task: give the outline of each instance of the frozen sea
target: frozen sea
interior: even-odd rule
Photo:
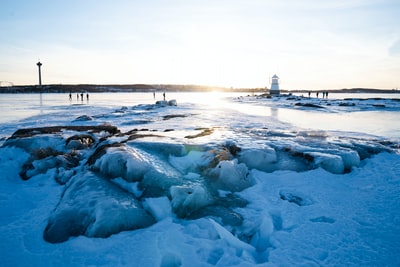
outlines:
[[[0,232],[0,257],[2,266],[348,266],[400,266],[400,94],[329,94],[329,99],[291,95],[269,98],[241,93],[167,93],[165,103],[159,91],[154,98],[152,93],[92,93],[82,100],[75,95],[70,100],[67,94],[0,94]]]

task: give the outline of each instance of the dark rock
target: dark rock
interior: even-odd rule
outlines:
[[[195,130],[202,130],[202,132],[198,134],[185,136],[185,138],[190,139],[192,139],[205,136],[210,135],[214,132],[214,129],[212,128],[198,128]]]
[[[163,116],[163,120],[167,120],[175,118],[183,118],[188,117],[188,115],[180,114],[170,114],[172,115],[167,115]]]
[[[73,121],[90,121],[94,119],[90,116],[86,115],[83,115],[78,117]]]
[[[344,102],[342,102],[338,104],[340,105],[338,106],[355,106],[355,103]]]
[[[79,149],[83,149],[87,148],[91,146],[95,143],[95,139],[92,135],[86,134],[78,134],[80,135],[75,135],[68,138],[67,137],[66,144],[68,148]]]
[[[101,131],[107,132],[113,135],[119,133],[119,129],[117,127],[110,125],[87,126],[74,126],[70,125],[68,126],[56,126],[44,127],[32,128],[20,129],[15,132],[14,133],[10,138],[10,139],[17,138],[32,137],[31,136],[42,134],[51,134],[60,133],[64,130],[76,131],[83,132],[83,131],[88,132],[96,133],[103,132]]]
[[[310,103],[303,103],[299,102],[294,105],[296,106],[308,107],[315,108],[325,108],[322,106]]]

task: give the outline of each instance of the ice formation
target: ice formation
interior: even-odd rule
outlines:
[[[213,114],[195,112],[190,108],[165,105],[144,105],[91,114],[91,120],[71,120],[69,126],[45,127],[20,130],[1,143],[0,165],[4,177],[0,193],[3,214],[0,223],[3,239],[5,265],[29,265],[30,261],[47,265],[57,263],[61,266],[94,265],[189,266],[251,266],[259,264],[292,266],[337,265],[395,265],[399,263],[395,252],[400,248],[395,237],[399,234],[397,221],[399,173],[398,142],[371,137],[344,137],[339,133],[288,128],[275,121],[271,126],[266,127],[256,118],[246,116],[242,119],[232,111],[226,111],[226,117],[219,119]],[[117,120],[118,127],[97,123]],[[314,107],[294,104],[293,109]],[[220,123],[223,127],[210,126],[210,117],[215,124]],[[333,104],[332,109],[349,108]],[[140,125],[147,128],[132,129],[132,125]]]
[[[155,222],[154,218],[143,209],[139,201],[132,195],[104,178],[99,177],[89,171],[88,173],[74,176],[68,184],[59,203],[50,217],[44,233],[44,239],[49,242],[56,243],[65,241],[72,236],[85,235],[89,237],[106,237],[119,232],[128,230],[132,230],[149,226]]]
[[[55,180],[61,184],[67,185],[59,203],[49,218],[44,234],[45,240],[53,243],[66,241],[72,236],[85,235],[89,237],[105,237],[123,231],[146,227],[173,214],[180,218],[197,218],[205,216],[236,227],[241,225],[240,213],[235,215],[232,209],[237,207],[234,203],[224,202],[226,198],[221,192],[240,192],[256,183],[251,171],[253,169],[269,172],[285,168],[289,161],[301,167],[297,170],[307,170],[320,167],[334,174],[340,174],[360,165],[360,158],[365,158],[367,153],[379,151],[380,144],[358,144],[324,143],[322,148],[293,142],[289,149],[286,145],[272,147],[239,149],[231,144],[225,144],[211,149],[207,147],[192,149],[184,144],[176,146],[156,142],[150,147],[144,144],[132,142],[125,143],[126,138],[113,140],[111,135],[103,140],[94,133],[68,131],[61,134],[50,135],[34,132],[26,137],[15,137],[5,142],[4,147],[19,147],[32,155],[23,166],[20,176],[24,179],[28,179],[36,175],[45,173],[50,169],[56,169]],[[257,249],[265,249],[271,229],[271,218],[267,216],[262,219],[258,231],[251,240]],[[280,191],[281,199],[302,206],[311,204],[310,200],[298,194]],[[129,190],[129,183],[138,183],[136,190]],[[158,151],[159,154],[151,154],[142,149],[150,151]],[[165,208],[165,211],[158,209],[157,204]],[[111,182],[122,178],[125,182]],[[359,147],[363,148],[361,156]],[[86,140],[90,136],[90,143]]]

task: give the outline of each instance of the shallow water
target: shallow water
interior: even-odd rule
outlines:
[[[331,113],[314,110],[302,110],[287,108],[277,108],[243,103],[239,104],[230,101],[232,97],[245,96],[245,93],[220,93],[216,92],[206,93],[179,93],[167,92],[166,99],[176,99],[178,104],[187,103],[211,107],[202,112],[207,112],[216,107],[230,109],[254,116],[270,116],[283,122],[289,123],[296,127],[315,130],[344,131],[376,135],[391,138],[400,138],[400,123],[398,111],[375,110]],[[83,101],[74,94],[70,101],[68,94],[0,94],[0,124],[17,123],[21,120],[34,116],[53,113],[68,112],[73,108],[91,110],[95,108],[116,108],[124,106],[128,107],[141,104],[152,104],[158,100],[163,100],[163,93],[156,93],[155,97],[150,93],[91,93],[88,101],[85,95]],[[400,98],[399,94],[330,94],[329,99],[360,98]]]

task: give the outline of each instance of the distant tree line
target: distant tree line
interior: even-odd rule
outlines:
[[[184,85],[162,84],[153,85],[151,84],[114,84],[107,85],[85,84],[70,85],[66,84],[51,84],[49,85],[44,85],[40,86],[36,85],[24,85],[14,86],[0,87],[0,93],[66,93],[73,92],[71,93],[84,92],[146,92],[163,91],[186,92],[207,92],[211,91],[234,92],[264,92],[266,88],[231,88],[195,85]]]

